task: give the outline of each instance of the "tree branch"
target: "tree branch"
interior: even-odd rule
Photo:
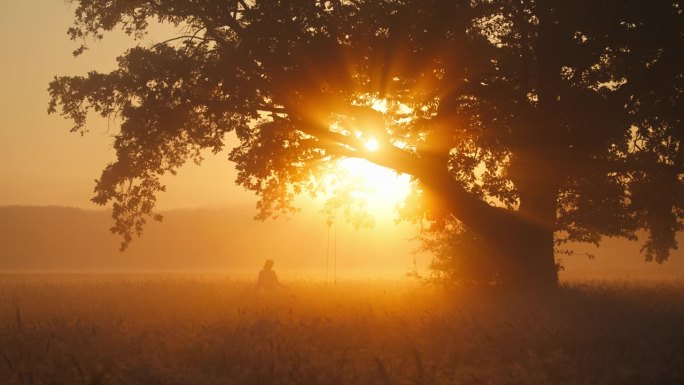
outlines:
[[[573,170],[577,172],[585,172],[589,169],[606,173],[622,173],[637,172],[660,171],[677,175],[684,174],[684,165],[676,166],[678,165],[659,163],[646,163],[642,161],[630,161],[629,159],[619,160],[600,160],[592,159],[585,163],[581,161],[570,161],[566,166],[569,170]]]
[[[263,104],[259,104],[257,107],[257,111],[269,112],[279,114],[283,114],[287,115],[288,113],[287,109],[280,107],[268,106]]]
[[[201,37],[197,37],[197,34],[207,27],[203,28],[202,28],[197,31],[192,35],[185,35],[174,37],[158,43],[154,44],[153,47],[164,45],[173,41],[179,40],[182,39],[197,40],[206,41],[214,41],[213,39],[209,39]]]
[[[353,157],[363,159],[378,165],[392,169],[400,173],[405,173],[413,176],[420,180],[426,192],[433,197],[433,210],[437,215],[452,214],[467,226],[482,234],[487,234],[494,230],[493,223],[505,223],[514,226],[522,220],[515,213],[508,210],[492,206],[477,195],[468,191],[459,183],[455,180],[444,162],[440,162],[438,158],[426,157],[421,157],[398,148],[386,142],[387,146],[383,147],[377,151],[369,151],[365,149],[363,143],[356,138],[331,131],[319,124],[312,123],[306,124],[300,121],[297,127],[303,132],[313,136],[319,140],[319,145],[328,153],[338,156]]]

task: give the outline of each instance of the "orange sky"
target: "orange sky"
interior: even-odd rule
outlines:
[[[90,134],[83,136],[68,133],[72,123],[57,115],[46,115],[48,99],[47,86],[55,75],[77,75],[93,69],[107,71],[115,67],[115,58],[131,45],[131,39],[122,33],[110,34],[77,59],[70,54],[78,45],[65,34],[73,18],[71,6],[61,1],[29,0],[6,0],[0,3],[0,33],[7,38],[3,42],[3,58],[0,62],[0,115],[2,119],[0,132],[0,204],[43,205],[49,204],[91,208],[97,207],[90,202],[95,180],[107,163],[115,159],[107,120],[95,117],[89,121]],[[159,208],[164,209],[183,207],[208,206],[255,202],[254,196],[236,187],[233,182],[235,173],[224,153],[217,156],[208,155],[203,167],[191,165],[182,170],[177,178],[167,178],[168,192],[159,197]]]

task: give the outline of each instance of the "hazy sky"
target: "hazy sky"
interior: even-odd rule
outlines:
[[[90,202],[95,180],[107,163],[114,160],[111,135],[114,131],[107,120],[95,116],[89,123],[90,133],[84,136],[69,133],[71,122],[57,115],[47,115],[48,84],[54,76],[83,74],[90,70],[109,71],[115,67],[115,58],[134,43],[124,34],[119,32],[105,36],[104,41],[90,44],[91,49],[76,59],[70,53],[79,45],[69,40],[66,31],[73,19],[73,6],[59,0],[3,0],[0,4],[0,32],[4,37],[2,58],[0,65],[0,113],[2,120],[0,132],[0,205],[61,205],[91,208],[97,207]],[[235,171],[224,155],[214,156],[208,154],[205,164],[200,167],[190,165],[180,171],[178,177],[166,179],[168,192],[160,196],[159,205],[161,209],[181,207],[210,206],[254,202],[254,196],[233,185]],[[147,42],[155,39],[149,36]]]

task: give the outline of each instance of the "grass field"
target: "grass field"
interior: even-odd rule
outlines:
[[[253,283],[220,276],[180,275],[42,276],[0,275],[0,384],[477,384],[684,384],[684,284],[582,283],[567,285],[560,292],[531,299],[520,295],[485,292],[474,293],[424,286],[415,282],[381,281],[342,282],[335,287],[312,281],[293,281],[287,291],[265,295],[253,291]]]

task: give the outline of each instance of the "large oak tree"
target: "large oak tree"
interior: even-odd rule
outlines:
[[[75,25],[68,32],[73,40],[97,39],[116,27],[142,37],[151,21],[175,24],[181,33],[155,45],[132,47],[118,58],[118,70],[57,78],[50,84],[50,112],[59,112],[75,121],[73,131],[84,132],[89,111],[118,118],[121,123],[114,143],[118,158],[102,172],[93,201],[103,205],[113,201],[114,229],[128,242],[153,214],[156,194],[164,189],[159,178],[191,160],[200,161],[201,149],[223,150],[229,131],[238,137],[230,156],[240,174],[236,182],[260,196],[259,212],[263,218],[290,210],[294,195],[321,189],[321,179],[335,160],[356,156],[415,177],[417,217],[431,222],[435,232],[445,235],[464,230],[493,256],[495,279],[506,284],[539,288],[558,284],[553,241],[597,242],[604,236],[634,237],[642,228],[648,232],[643,248],[647,260],[666,261],[684,218],[684,159],[681,97],[684,89],[684,9],[681,0],[645,1],[603,0],[427,0],[423,1],[205,0],[76,0]],[[363,143],[371,137],[381,143],[378,151],[368,151]],[[381,112],[373,108],[382,102],[388,107]]]

